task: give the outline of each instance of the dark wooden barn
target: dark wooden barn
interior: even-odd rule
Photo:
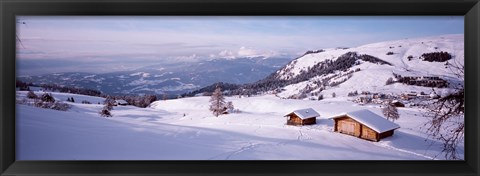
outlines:
[[[318,117],[320,116],[316,111],[311,108],[306,108],[308,109],[304,109],[296,110],[285,115],[284,117],[287,117],[287,125],[294,125],[298,126],[299,125],[303,125],[316,124],[316,117]]]
[[[334,131],[358,137],[364,139],[374,141],[378,141],[383,138],[394,135],[394,130],[400,128],[400,126],[372,112],[368,110],[360,110],[358,111],[354,111],[337,115],[329,118],[334,120]]]

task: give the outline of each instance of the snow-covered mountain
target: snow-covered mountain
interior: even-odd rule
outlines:
[[[298,97],[305,98],[322,95],[330,95],[334,93],[338,96],[344,96],[353,91],[364,91],[390,93],[419,92],[431,92],[433,87],[441,92],[464,83],[462,78],[457,77],[458,70],[453,67],[464,65],[464,36],[457,34],[410,39],[406,39],[369,44],[353,48],[335,48],[312,51],[292,61],[266,78],[255,83],[246,85],[240,89],[255,93],[276,90],[278,97]],[[389,78],[391,84],[387,85]]]
[[[291,60],[289,57],[283,58],[241,58],[232,60],[222,59],[217,59],[205,61],[170,64],[166,63],[155,64],[130,71],[116,72],[100,74],[84,73],[75,72],[69,73],[56,73],[37,76],[22,76],[17,79],[26,82],[31,82],[37,84],[55,84],[99,90],[107,94],[179,94],[194,90],[217,82],[224,82],[240,84],[257,81],[272,73]]]

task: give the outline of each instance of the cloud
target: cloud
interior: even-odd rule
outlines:
[[[191,54],[193,55],[185,56],[179,56],[175,58],[177,61],[193,61],[197,59],[198,57],[198,55],[196,54]]]
[[[248,48],[243,46],[239,48],[237,56],[240,57],[263,57],[267,58],[279,55],[279,52],[274,51],[270,50],[257,50],[250,48]]]
[[[259,53],[256,51],[252,49],[244,47],[243,45],[238,51],[237,54],[240,57],[254,57],[259,56]]]
[[[226,59],[233,59],[244,58],[259,57],[263,57],[267,58],[280,55],[278,52],[267,50],[266,51],[262,50],[254,49],[249,47],[241,46],[240,48],[233,51],[231,50],[226,49],[221,51],[217,54],[211,54],[208,56],[212,59],[219,59],[217,58]]]
[[[224,50],[222,51],[217,55],[219,56],[214,55],[214,54],[210,56],[216,57],[219,57],[227,59],[235,59],[236,57],[234,53],[232,51],[228,50]]]

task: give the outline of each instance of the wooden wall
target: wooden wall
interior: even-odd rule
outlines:
[[[394,132],[393,131],[395,130],[391,130],[383,133],[378,133],[367,126],[364,125],[347,116],[342,116],[344,117],[335,118],[334,121],[334,131],[337,132],[346,134],[358,137],[364,139],[374,141],[378,141],[383,138],[390,136],[392,136]]]
[[[303,124],[305,125],[314,124],[316,123],[316,118],[314,117],[312,118],[310,118],[303,120]]]
[[[287,121],[287,125],[304,125],[315,124],[316,122],[316,118],[314,117],[315,118],[304,119],[304,120],[299,117],[298,116],[294,114],[290,114],[289,119]]]
[[[298,124],[302,124],[302,119],[297,116],[298,115],[292,114],[291,113],[289,120],[290,122]]]
[[[387,131],[383,133],[382,132],[379,136],[379,140],[380,139],[391,136],[394,134],[394,130],[389,130],[391,131]]]
[[[345,117],[337,118],[335,120],[335,126],[334,130],[341,133],[348,134],[353,136],[360,137],[361,133],[361,124],[356,121],[352,119],[347,116],[343,116]]]

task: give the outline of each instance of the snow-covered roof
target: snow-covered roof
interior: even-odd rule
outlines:
[[[299,117],[299,118],[304,119],[315,117],[319,117],[320,116],[318,112],[317,112],[311,108],[306,108],[308,109],[304,109],[296,110],[285,115],[286,116],[287,116],[293,113]]]
[[[116,103],[121,104],[129,104],[124,100],[116,100],[115,99]]]
[[[400,128],[400,126],[368,110],[364,109],[362,110],[354,111],[340,114],[329,118],[329,119],[333,119],[342,117],[346,115],[362,124],[367,126],[373,130],[379,133],[381,133],[394,129]]]

